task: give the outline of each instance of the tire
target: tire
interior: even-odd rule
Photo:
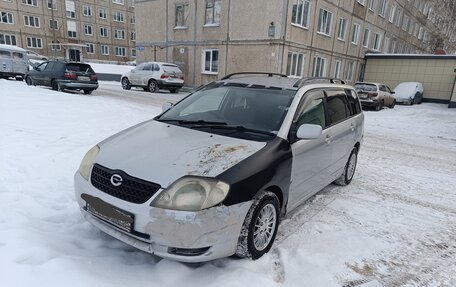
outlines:
[[[382,102],[379,102],[375,107],[375,111],[380,111],[382,107]]]
[[[179,89],[173,88],[171,88],[169,89],[170,93],[174,93],[172,94],[178,93]]]
[[[22,76],[16,76],[15,79],[17,81],[23,81],[24,79],[24,77]]]
[[[25,80],[27,85],[29,86],[33,85],[33,81],[31,77],[29,76],[27,76]]]
[[[89,95],[94,91],[90,89],[83,89],[84,94]]]
[[[273,244],[276,236],[278,227],[280,220],[280,212],[279,201],[276,195],[271,192],[263,192],[254,197],[254,201],[248,212],[243,224],[238,241],[237,249],[235,255],[242,258],[250,258],[254,260],[259,258],[269,251]]]
[[[336,184],[341,186],[345,186],[349,184],[351,182],[355,172],[357,163],[357,158],[358,150],[355,146],[352,151],[346,164],[342,175],[337,179],[333,182]]]
[[[125,90],[129,90],[131,89],[131,85],[128,79],[129,78],[123,77],[125,78],[122,78],[121,84],[123,89]]]
[[[388,107],[392,109],[394,108],[396,104],[396,100],[393,100],[393,103]]]
[[[158,83],[154,80],[150,80],[148,84],[148,88],[151,93],[154,93],[159,91]]]
[[[52,79],[51,85],[52,89],[56,91],[61,91],[63,90],[60,86],[57,81],[53,80]]]

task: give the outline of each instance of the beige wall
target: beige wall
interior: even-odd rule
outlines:
[[[433,100],[450,101],[455,75],[454,70],[456,66],[456,57],[440,58],[439,59],[431,57],[428,59],[418,58],[412,59],[402,59],[397,57],[393,58],[368,58],[366,64],[366,69],[364,81],[371,82],[377,82],[386,83],[391,89],[395,88],[398,83],[410,81],[421,82],[424,87],[424,99]]]

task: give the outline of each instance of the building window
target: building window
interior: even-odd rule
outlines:
[[[115,55],[121,57],[125,57],[126,55],[126,48],[124,47],[115,47]]]
[[[49,19],[49,28],[55,30],[59,29],[58,28],[58,21],[56,20]]]
[[[102,37],[106,37],[110,36],[108,34],[108,29],[105,27],[101,27],[100,30],[100,36]]]
[[[91,25],[84,25],[84,31],[86,35],[93,35],[93,30]]]
[[[124,5],[124,0],[112,0],[112,3],[122,5]]]
[[[109,55],[109,46],[105,45],[101,45],[100,48],[101,54],[104,55]]]
[[[397,15],[395,19],[395,25],[398,27],[400,27],[402,17],[402,13],[403,13],[401,9],[397,9]]]
[[[317,55],[314,59],[313,68],[313,77],[325,77],[326,75],[326,59],[322,57],[318,56]]]
[[[94,54],[95,52],[95,48],[93,43],[86,43],[86,52],[89,54]]]
[[[370,30],[367,28],[365,28],[364,33],[363,42],[363,46],[367,48],[369,46]]]
[[[310,1],[306,0],[295,0],[295,2],[293,6],[292,17],[292,24],[307,28],[309,27],[310,15]]]
[[[322,8],[321,7],[319,11],[319,15],[317,31],[318,32],[329,36],[331,32],[332,21],[333,13],[330,12]]]
[[[386,5],[386,0],[380,0],[379,9],[379,14],[381,17],[385,17]]]
[[[30,27],[39,28],[40,26],[40,24],[39,17],[29,16],[25,15],[27,16],[24,16],[24,25]]]
[[[114,30],[114,38],[117,39],[124,40],[125,38],[125,30],[116,30],[118,29]]]
[[[91,17],[92,15],[92,7],[90,6],[84,5],[83,8],[83,15],[86,16]]]
[[[76,38],[77,36],[76,22],[74,21],[67,21],[67,25],[68,37],[71,38]]]
[[[99,8],[98,13],[99,11],[99,18],[103,19],[107,19],[107,9],[105,8]]]
[[[57,10],[57,0],[47,0],[47,8],[50,9]]]
[[[134,16],[130,16],[130,23],[131,25],[135,25],[135,16],[133,15]]]
[[[27,37],[26,39],[27,43],[27,47],[29,48],[33,48],[42,49],[42,40],[41,38],[31,37]]]
[[[350,62],[348,65],[347,70],[347,74],[346,78],[349,82],[350,81],[353,79],[353,74],[354,62]]]
[[[135,7],[135,0],[129,0],[129,7]]]
[[[217,74],[218,72],[219,60],[218,62],[219,56],[219,51],[215,49],[211,49],[209,50],[203,50],[202,65],[202,72],[204,73],[208,73]]]
[[[385,37],[384,45],[383,49],[384,53],[389,53],[390,39],[391,38]]]
[[[353,26],[353,30],[351,42],[356,45],[358,45],[359,37],[359,35],[360,25],[356,23],[354,23]]]
[[[188,9],[188,4],[176,4],[175,9],[175,27],[187,27]]]
[[[8,12],[0,12],[0,17],[1,15],[0,22],[1,23],[10,24],[14,24],[14,21],[13,14]]]
[[[340,60],[336,60],[335,62],[334,73],[333,77],[336,79],[339,79],[340,78],[341,62]]]
[[[137,49],[133,48],[131,50],[131,56],[134,58],[136,58],[136,50]]]
[[[301,78],[303,76],[304,58],[304,54],[300,53],[292,52],[288,52],[287,69],[287,75],[291,76],[292,77],[297,77]]]
[[[338,39],[342,41],[345,41],[346,33],[346,22],[347,22],[345,18],[340,18],[339,22]]]
[[[368,8],[370,11],[374,11],[375,1],[376,0],[368,0]]]
[[[66,7],[66,14],[68,18],[75,18],[76,15],[75,10],[75,2],[73,1],[67,0],[65,1]]]
[[[394,20],[396,9],[396,4],[393,4],[391,7],[389,18],[389,22],[392,23],[394,22]]]
[[[12,45],[16,45],[16,36],[14,35],[4,34],[0,34],[0,44]]]
[[[404,19],[402,25],[402,30],[404,31],[408,31],[409,23],[410,19],[408,15],[404,14]]]
[[[421,40],[423,39],[424,32],[424,28],[421,26],[420,26],[418,35],[418,39]]]
[[[37,0],[22,0],[22,3],[26,5],[33,6],[37,7],[38,5]]]
[[[130,36],[130,40],[132,41],[136,41],[136,32],[131,32]]]
[[[113,20],[117,22],[124,22],[124,15],[123,13],[118,11],[114,11],[113,14]]]
[[[221,0],[206,0],[205,11],[205,25],[219,25],[220,21],[221,7]]]
[[[380,51],[381,41],[381,39],[382,37],[380,33],[375,33],[373,47],[374,50],[379,51]]]
[[[357,0],[358,3],[364,6],[365,6],[366,0]]]
[[[56,51],[60,51],[61,49],[60,41],[56,40],[57,41],[51,41],[51,45],[50,46],[51,50]]]

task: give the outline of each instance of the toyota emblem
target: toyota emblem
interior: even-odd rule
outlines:
[[[110,179],[110,181],[112,185],[117,187],[121,185],[123,181],[123,178],[118,174],[113,174]]]

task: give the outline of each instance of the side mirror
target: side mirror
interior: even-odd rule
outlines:
[[[163,104],[162,107],[162,112],[164,112],[168,110],[173,107],[173,104],[169,102],[167,102]]]
[[[310,124],[304,124],[300,126],[297,131],[296,136],[299,139],[316,139],[320,137],[322,133],[322,128],[320,125]]]

